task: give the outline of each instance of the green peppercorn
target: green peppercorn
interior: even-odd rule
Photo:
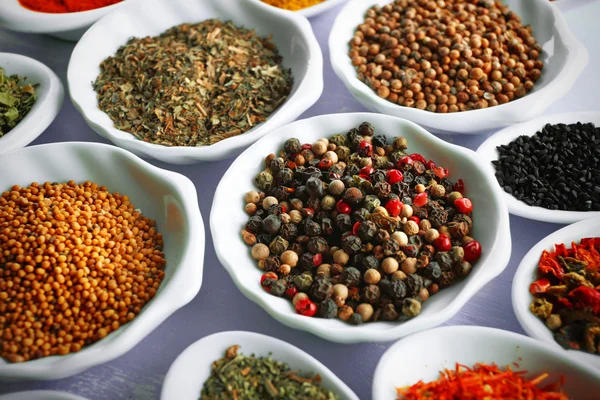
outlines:
[[[363,322],[363,320],[360,314],[356,313],[353,313],[348,320],[349,323],[353,325],[361,325]]]
[[[345,160],[351,155],[351,151],[349,147],[342,145],[340,146],[338,146],[335,151],[338,156],[338,158],[340,161],[344,161]]]
[[[270,293],[276,296],[281,297],[285,292],[287,288],[287,284],[285,280],[281,279],[279,279],[272,284],[270,288]]]
[[[339,146],[346,146],[348,143],[348,141],[345,135],[341,134],[335,134],[329,139],[330,143],[334,143],[339,149]]]
[[[272,187],[273,183],[273,175],[269,172],[265,170],[259,173],[255,178],[255,182],[258,188],[265,191],[269,190]]]
[[[271,252],[271,253],[279,255],[286,251],[289,245],[289,242],[282,237],[278,236],[270,243],[269,248]]]
[[[321,208],[326,211],[330,211],[334,208],[336,204],[336,200],[333,196],[329,195],[327,195],[321,199]]]
[[[297,286],[299,290],[305,292],[309,290],[313,282],[313,278],[311,274],[308,271],[296,276],[293,280],[295,285]]]
[[[402,313],[406,316],[410,318],[413,318],[420,314],[422,306],[420,302],[417,300],[413,298],[407,298],[403,300],[402,307]]]
[[[296,138],[290,138],[285,141],[284,146],[284,150],[289,154],[297,154],[301,152],[302,148],[300,141]]]
[[[363,207],[365,207],[369,212],[373,212],[376,206],[377,207],[381,205],[381,201],[380,200],[377,196],[373,195],[366,195],[363,201]],[[377,187],[378,183],[374,186]]]

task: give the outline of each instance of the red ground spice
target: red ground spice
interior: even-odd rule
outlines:
[[[19,0],[20,4],[24,7],[33,11],[49,13],[68,13],[86,11],[100,8],[121,2],[123,0]]]

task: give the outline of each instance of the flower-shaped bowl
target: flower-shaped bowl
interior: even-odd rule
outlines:
[[[320,3],[294,12],[307,18],[315,17],[328,11],[347,0],[325,0]],[[252,1],[259,2],[262,0],[249,0]]]
[[[273,317],[287,326],[307,331],[332,341],[346,343],[385,341],[394,340],[415,332],[432,328],[450,319],[481,288],[503,271],[509,261],[511,246],[508,213],[491,168],[483,162],[477,154],[470,150],[443,141],[412,122],[379,114],[353,113],[349,114],[331,114],[298,121],[275,131],[252,146],[239,156],[224,175],[215,192],[210,220],[211,230],[217,256],[243,294],[261,306]],[[450,179],[464,179],[467,196],[473,201],[474,236],[483,246],[482,255],[467,278],[441,291],[425,302],[420,315],[405,322],[374,322],[353,326],[336,319],[309,318],[296,314],[289,300],[270,295],[259,284],[262,273],[250,255],[250,250],[240,236],[248,217],[244,210],[244,193],[256,189],[253,183],[255,175],[263,169],[265,155],[279,151],[287,138],[296,137],[303,143],[314,143],[317,139],[346,131],[367,120],[374,125],[377,134],[384,134],[390,140],[397,136],[403,136],[408,140],[410,152],[419,153],[450,170]]]
[[[544,321],[536,316],[530,311],[529,307],[533,297],[529,291],[530,284],[538,279],[538,263],[543,251],[555,251],[554,245],[563,243],[569,247],[572,242],[579,243],[581,238],[600,237],[600,217],[583,220],[565,227],[549,235],[538,242],[524,257],[518,267],[513,280],[512,291],[512,301],[515,314],[521,326],[529,336],[547,343],[551,346],[581,361],[600,369],[600,355],[596,355],[582,351],[572,350],[565,350],[555,341],[552,331],[546,327]]]
[[[322,386],[338,395],[340,400],[359,400],[355,393],[331,371],[317,360],[305,352],[294,346],[281,340],[257,333],[242,331],[230,331],[213,334],[198,340],[183,351],[172,364],[168,371],[163,384],[161,399],[166,400],[176,399],[181,400],[195,400],[199,398],[202,387],[211,374],[211,364],[215,361],[224,357],[226,349],[233,345],[240,345],[239,353],[259,357],[269,357],[287,364],[294,370],[299,370],[308,374],[319,374],[322,379]]]
[[[77,352],[62,356],[52,356],[19,363],[8,363],[0,358],[0,379],[30,379],[47,380],[64,378],[81,372],[93,366],[115,359],[130,350],[169,316],[194,298],[201,287],[205,238],[202,218],[199,211],[195,187],[189,179],[179,174],[155,167],[126,151],[113,146],[94,143],[67,142],[28,147],[0,156],[0,191],[7,191],[14,185],[27,186],[34,182],[66,182],[70,180],[81,182],[88,180],[107,187],[109,191],[129,196],[130,200],[146,216],[156,221],[158,230],[164,237],[164,251],[167,262],[164,279],[155,296],[133,320],[107,336]]]
[[[49,390],[35,390],[33,391],[28,391],[6,394],[8,395],[1,395],[0,400],[88,400],[83,397],[66,392],[53,391]]]
[[[600,373],[592,368],[545,344],[519,334],[492,328],[471,326],[452,326],[438,328],[402,339],[388,349],[382,357],[376,369],[373,384],[373,400],[394,400],[398,398],[396,389],[412,385],[420,381],[427,382],[436,381],[439,377],[439,372],[445,369],[455,369],[456,362],[471,367],[476,363],[495,364],[502,369],[508,366],[514,370],[528,371],[525,378],[532,379],[547,371],[549,376],[541,385],[560,380],[564,375],[565,381],[564,388],[571,399],[594,399],[600,388]]]
[[[103,18],[84,35],[74,50],[68,67],[68,83],[71,99],[92,129],[117,145],[139,155],[175,164],[188,164],[225,158],[246,147],[268,132],[294,120],[319,99],[323,88],[322,65],[322,54],[309,22],[302,16],[272,7],[264,3],[245,0],[147,0],[143,2],[133,3]],[[100,71],[99,64],[113,54],[132,37],[156,36],[171,27],[184,23],[200,22],[211,18],[232,21],[238,25],[253,29],[261,36],[273,35],[273,40],[283,57],[283,66],[291,68],[294,79],[294,86],[288,99],[263,123],[243,134],[223,140],[210,146],[190,147],[170,147],[144,142],[135,138],[132,134],[116,129],[110,117],[98,108],[97,98],[91,82],[95,81]]]
[[[0,53],[0,67],[4,69],[6,75],[17,74],[21,77],[27,77],[26,83],[39,85],[36,89],[37,99],[29,113],[10,131],[0,139],[0,154],[19,148],[24,147],[37,138],[52,122],[61,110],[64,98],[64,91],[61,81],[52,70],[38,61],[22,55],[7,53]]]
[[[542,58],[545,64],[541,77],[532,91],[520,99],[501,105],[484,109],[442,114],[398,105],[381,98],[368,86],[359,80],[355,69],[348,54],[350,41],[358,25],[364,21],[365,12],[374,5],[388,5],[392,0],[351,0],[342,10],[336,19],[329,38],[330,58],[335,72],[355,98],[367,108],[381,113],[404,118],[427,127],[435,132],[444,133],[473,134],[529,120],[541,114],[553,103],[568,92],[584,69],[590,57],[586,50],[569,29],[558,7],[547,0],[532,0],[524,2],[519,0],[502,0],[521,17],[523,22],[532,26],[534,36],[543,48]]]
[[[488,138],[485,142],[481,144],[477,151],[489,164],[493,161],[498,159],[498,154],[497,147],[503,145],[507,145],[522,135],[529,136],[533,136],[547,124],[571,124],[579,122],[586,123],[593,123],[596,127],[600,127],[600,112],[573,112],[575,113],[556,114],[539,117],[527,122],[514,125],[499,131]],[[593,217],[600,217],[600,211],[574,211],[552,210],[537,206],[530,206],[516,198],[502,189],[504,200],[508,207],[510,213],[521,217],[540,221],[565,224],[574,222]]]
[[[47,34],[62,39],[72,41],[77,41],[93,23],[108,13],[121,7],[128,3],[141,0],[125,0],[119,3],[104,7],[87,11],[68,13],[46,13],[33,11],[22,6],[18,0],[3,0],[0,6],[0,27],[19,32],[32,33],[40,33]]]

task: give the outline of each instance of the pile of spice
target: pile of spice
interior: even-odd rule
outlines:
[[[109,115],[117,129],[125,131],[146,142],[168,146],[205,146],[244,133],[265,120],[286,100],[292,89],[293,79],[290,70],[281,66],[282,59],[271,39],[257,36],[254,31],[236,26],[232,23],[212,19],[196,24],[184,24],[173,27],[157,37],[133,38],[113,56],[103,61],[100,66],[101,72],[93,85],[97,95],[100,109]]]
[[[225,358],[213,361],[211,375],[205,383],[200,396],[200,400],[227,400],[234,399],[238,400],[277,399],[285,400],[289,399],[308,400],[335,400],[340,399],[336,394],[320,387],[321,379],[320,375],[308,376],[298,371],[291,370],[289,366],[281,362],[268,357],[262,357],[258,358],[253,355],[248,356],[238,353],[239,345],[233,345],[226,350]]]
[[[407,139],[398,136],[389,144],[385,135],[376,135],[373,125],[366,122],[346,133],[322,139],[313,144],[302,144],[295,138],[287,139],[281,152],[266,157],[264,170],[254,180],[261,192],[251,191],[245,195],[246,211],[251,216],[242,232],[243,240],[252,247],[251,254],[265,273],[260,281],[263,288],[276,296],[285,296],[292,300],[297,314],[327,318],[337,318],[354,324],[381,320],[392,321],[415,317],[421,312],[422,303],[432,295],[470,273],[473,263],[481,256],[481,245],[468,235],[473,229],[472,202],[463,196],[464,185],[461,179],[455,184],[448,179],[448,171],[419,154],[409,154]]]
[[[37,100],[36,93],[36,89],[37,85],[24,84],[25,79],[17,75],[13,75],[9,76],[5,75],[4,69],[0,67],[0,138],[2,137],[15,127],[29,112]]]
[[[0,322],[0,356],[10,362],[21,362],[53,355],[63,355],[74,352],[101,339],[136,317],[144,305],[153,298],[164,276],[165,259],[162,251],[163,237],[156,231],[155,222],[142,215],[130,202],[127,196],[108,192],[106,188],[91,182],[80,184],[71,181],[67,183],[34,183],[27,188],[14,186],[0,196]]]
[[[26,8],[34,11],[48,13],[69,13],[93,10],[115,4],[120,2],[123,0],[19,0],[19,3]]]
[[[568,400],[569,398],[561,388],[563,380],[540,387],[541,383],[548,378],[549,374],[545,372],[531,380],[524,378],[525,371],[513,371],[508,365],[504,371],[494,364],[489,365],[478,363],[472,368],[457,363],[455,369],[442,371],[438,380],[429,383],[419,382],[410,387],[397,389],[398,395],[398,400],[422,400],[426,399],[447,400],[459,399],[464,400],[486,400],[490,399],[499,400],[503,399],[510,400]]]
[[[415,0],[397,0],[382,7],[377,5],[368,10],[363,24],[359,25],[350,43],[349,55],[358,73],[358,78],[376,92],[379,97],[402,106],[442,113],[480,109],[500,105],[522,97],[533,88],[535,82],[540,78],[543,65],[540,56],[542,49],[533,36],[530,27],[522,25],[518,16],[499,0],[468,1],[460,0],[431,1]]]
[[[529,289],[534,298],[530,305],[530,309],[535,315],[544,320],[547,327],[554,332],[554,338],[563,348],[581,350],[591,353],[600,353],[600,238],[583,238],[579,244],[573,243],[569,249],[565,244],[556,244],[554,253],[544,250],[538,264],[538,271],[539,279],[532,283]]]
[[[276,7],[288,10],[295,11],[301,10],[322,3],[327,0],[260,0],[265,3]]]
[[[568,125],[562,124],[552,125],[548,124],[533,136],[520,136],[509,144],[497,146],[498,158],[492,162],[496,170],[496,178],[505,191],[528,205],[541,207],[552,210],[585,211],[600,211],[600,129],[589,123],[578,123]]]

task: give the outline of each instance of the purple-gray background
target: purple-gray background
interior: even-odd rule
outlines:
[[[130,352],[114,361],[93,368],[73,377],[53,382],[28,382],[12,383],[0,382],[0,394],[36,389],[47,389],[67,391],[92,399],[158,399],[165,374],[173,361],[188,345],[203,337],[216,332],[232,330],[247,330],[265,334],[290,342],[316,357],[348,384],[362,400],[371,398],[371,383],[378,360],[391,343],[343,345],[329,342],[306,333],[287,328],[273,319],[257,305],[247,299],[240,293],[216,258],[208,228],[213,193],[221,177],[233,159],[182,167],[155,162],[158,166],[186,174],[198,188],[198,198],[207,231],[207,236],[203,287],[196,298],[169,318]],[[543,223],[510,216],[513,247],[510,263],[503,273],[479,292],[448,324],[479,325],[499,328],[523,333],[512,310],[511,299],[511,287],[512,277],[522,257],[539,240],[561,226]],[[596,1],[566,13],[567,23],[590,51],[590,62],[583,75],[572,90],[546,113],[600,110],[600,26],[596,23],[600,13],[600,2]],[[328,37],[331,26],[340,8],[336,8],[311,20],[313,28],[323,51],[325,86],[322,98],[301,117],[332,113],[366,111],[352,97],[332,71],[329,60]],[[39,60],[54,70],[66,86],[66,70],[74,44],[45,36],[14,33],[0,29],[0,51],[23,54]],[[66,96],[63,109],[52,125],[33,144],[66,141],[91,141],[106,142],[89,128]],[[489,134],[476,136],[444,136],[446,140],[476,150]],[[205,363],[213,360],[198,360]]]

